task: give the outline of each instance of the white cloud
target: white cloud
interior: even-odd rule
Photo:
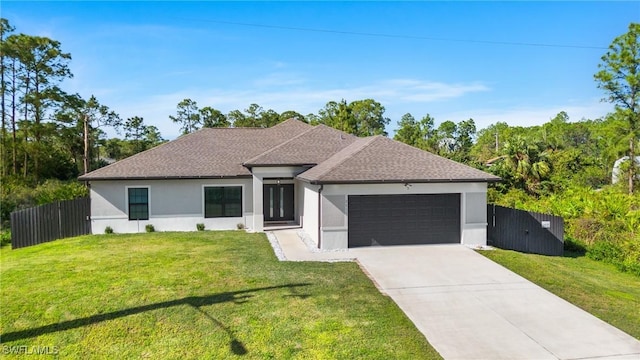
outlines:
[[[274,73],[256,81],[250,89],[241,90],[211,89],[183,90],[173,93],[157,95],[139,99],[134,103],[121,104],[116,110],[124,118],[132,116],[142,116],[148,124],[152,124],[158,127],[164,137],[173,138],[178,135],[178,126],[170,122],[168,116],[174,114],[177,103],[186,97],[195,100],[200,107],[211,106],[225,112],[237,109],[243,110],[253,102],[265,108],[281,112],[288,110],[294,110],[304,114],[315,113],[329,101],[338,101],[342,99],[349,101],[371,98],[383,104],[389,113],[394,107],[405,106],[412,103],[423,103],[439,102],[462,97],[471,93],[490,91],[488,87],[480,83],[457,83],[451,84],[410,79],[395,79],[385,80],[359,86],[321,89],[314,89],[302,85],[305,80],[296,74]]]
[[[559,105],[540,107],[514,107],[502,109],[470,108],[464,111],[446,112],[445,111],[432,113],[438,123],[446,120],[459,121],[473,118],[478,129],[485,128],[490,125],[499,122],[504,122],[512,126],[532,126],[544,124],[556,116],[559,112],[564,111],[569,115],[571,121],[579,121],[583,119],[596,119],[606,115],[613,110],[613,106],[607,103],[603,103],[596,99],[580,103],[569,103],[565,105]]]

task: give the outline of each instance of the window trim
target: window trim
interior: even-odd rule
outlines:
[[[208,219],[231,218],[244,218],[245,202],[246,197],[245,196],[245,184],[233,184],[203,184],[201,193],[202,195],[202,214],[203,218]],[[240,216],[218,216],[206,217],[206,205],[205,188],[225,188],[228,187],[241,187],[241,211]]]
[[[129,185],[125,187],[125,196],[126,212],[128,221],[148,221],[151,217],[151,187],[148,185]],[[133,189],[142,188],[147,188],[147,202],[148,212],[147,210],[148,219],[145,220],[141,219],[139,220],[130,218],[129,189]]]

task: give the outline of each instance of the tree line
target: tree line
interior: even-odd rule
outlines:
[[[1,176],[19,178],[33,185],[50,178],[68,180],[106,164],[148,149],[165,141],[157,128],[138,116],[124,119],[92,95],[87,100],[78,94],[69,94],[60,87],[63,81],[73,77],[70,67],[71,54],[64,52],[60,42],[44,37],[17,33],[6,18],[0,20],[0,94],[2,113],[0,153],[2,161]],[[575,178],[577,165],[610,171],[613,161],[623,155],[630,159],[635,158],[640,128],[640,48],[639,44],[640,24],[631,23],[628,32],[615,39],[605,54],[594,77],[597,86],[604,90],[605,99],[615,104],[616,111],[602,119],[569,122],[569,115],[562,112],[545,125],[530,128],[512,127],[505,123],[497,123],[478,131],[472,118],[456,123],[448,119],[437,126],[434,118],[427,113],[419,121],[408,112],[397,123],[396,140],[452,159],[479,167],[491,165],[488,169],[504,178],[502,188],[518,187],[533,195],[548,191],[566,177]],[[304,115],[292,109],[280,113],[253,103],[243,110],[235,110],[225,113],[210,106],[199,107],[195,101],[187,98],[177,103],[175,115],[168,116],[185,135],[201,128],[230,127],[252,127],[267,128],[287,119],[294,118],[314,125],[323,124],[358,136],[387,135],[386,128],[391,121],[385,114],[384,105],[372,99],[329,101],[316,113]],[[627,180],[627,188],[632,194],[638,171],[636,164],[629,160],[621,167]],[[592,176],[584,175],[583,182],[595,186],[606,183],[605,171],[592,170]],[[111,128],[124,138],[106,138],[106,128]],[[572,172],[559,174],[570,165]]]
[[[594,222],[612,218],[597,229],[610,228],[613,221],[618,224],[606,232],[623,241],[619,253],[640,255],[639,237],[640,212],[637,188],[638,164],[630,160],[636,158],[640,133],[640,24],[631,23],[627,33],[614,39],[594,76],[596,86],[603,90],[604,100],[615,104],[615,111],[602,118],[570,121],[568,113],[560,112],[544,125],[523,127],[498,122],[478,131],[472,118],[456,122],[447,119],[436,126],[436,119],[427,113],[418,119],[408,112],[399,119],[394,139],[408,144],[498,175],[504,180],[489,189],[490,200],[505,205],[542,211],[539,204],[544,204],[558,215],[565,216],[570,220],[568,235],[595,240],[593,223],[581,221],[589,214]],[[70,69],[71,54],[64,52],[60,42],[48,38],[17,33],[7,19],[0,19],[0,93],[2,116],[0,147],[2,190],[2,215],[4,224],[10,211],[52,197],[78,196],[83,191],[74,184],[62,190],[53,180],[71,181],[81,174],[156,146],[166,141],[157,128],[138,116],[124,119],[94,96],[84,98],[79,94],[68,94],[62,87],[64,80],[74,77]],[[328,101],[318,112],[304,115],[292,109],[280,113],[251,103],[246,109],[225,113],[211,106],[199,107],[196,101],[187,98],[179,102],[169,119],[179,127],[182,134],[188,134],[203,128],[230,127],[251,127],[268,128],[291,117],[314,125],[322,124],[359,136],[388,135],[386,128],[391,123],[382,104],[373,99]],[[585,203],[567,194],[586,194],[600,199],[583,206],[580,211],[568,211],[572,204]],[[611,172],[614,161],[624,156],[628,159],[620,167],[622,181],[611,186]],[[113,129],[120,137],[107,138],[107,129]],[[618,195],[625,192],[633,196],[622,202]],[[588,189],[602,189],[595,194]],[[553,207],[560,203],[564,208]]]

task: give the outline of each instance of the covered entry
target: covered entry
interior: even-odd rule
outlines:
[[[461,243],[461,232],[460,193],[452,194],[414,194],[392,195],[348,195],[348,247],[399,245]]]

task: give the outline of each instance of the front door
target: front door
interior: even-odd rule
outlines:
[[[263,188],[263,199],[264,221],[294,221],[294,184],[265,184]]]

